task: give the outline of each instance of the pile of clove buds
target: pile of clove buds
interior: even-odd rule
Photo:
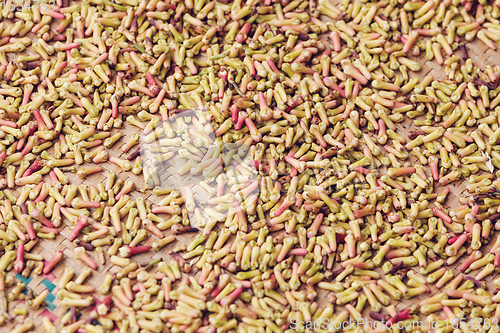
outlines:
[[[500,260],[500,162],[500,67],[475,63],[468,53],[493,52],[500,47],[500,0],[437,0],[423,1],[391,0],[247,0],[108,0],[56,1],[5,0],[0,5],[0,322],[13,333],[37,331],[39,322],[48,333],[164,333],[247,333],[338,332],[373,332],[428,331],[412,325],[427,320],[437,332],[500,332],[500,279],[494,279]],[[22,279],[57,272],[54,290],[34,289]],[[72,243],[72,257],[57,249],[50,258],[39,251],[62,237]],[[50,293],[54,293],[57,318],[40,315]],[[440,77],[419,75],[424,61],[440,69]],[[93,275],[100,278],[100,286],[89,282]],[[175,186],[167,181],[175,173]],[[373,322],[385,324],[373,330]]]

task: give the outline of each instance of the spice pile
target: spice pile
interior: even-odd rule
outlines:
[[[0,29],[0,161],[2,168],[0,211],[0,270],[1,324],[14,326],[13,333],[35,330],[40,321],[47,332],[307,332],[312,323],[329,322],[325,328],[314,325],[314,332],[346,331],[345,322],[365,320],[357,329],[371,330],[368,320],[385,322],[381,331],[393,331],[426,317],[438,332],[479,331],[469,321],[480,318],[481,329],[497,332],[500,315],[500,280],[487,284],[500,264],[500,238],[493,233],[500,228],[500,182],[496,179],[500,165],[500,67],[479,67],[468,56],[468,44],[477,39],[493,50],[500,46],[500,1],[345,1],[338,3],[293,0],[233,1],[85,0],[80,3],[58,0],[54,3],[2,2]],[[52,323],[51,316],[31,316],[51,294],[48,289],[36,293],[18,279],[46,275],[62,265],[65,273],[54,281],[55,305],[68,311]],[[47,247],[63,230],[77,263],[57,249],[51,259],[31,250]],[[171,161],[178,162],[177,175],[195,178],[204,195],[186,182],[180,189],[163,184]],[[446,77],[417,79],[423,56],[440,65]],[[458,207],[450,208],[446,202],[452,183],[464,179],[469,183]],[[86,280],[109,263],[119,268],[102,275],[102,285],[94,286]],[[159,252],[169,253],[168,260],[155,260],[140,266],[134,258]],[[91,178],[106,172],[105,182],[75,183],[75,178]],[[401,299],[421,298],[402,310]],[[401,123],[410,119],[413,129],[403,131]],[[193,235],[188,243],[178,242],[182,234]],[[452,268],[462,259],[458,272]]]

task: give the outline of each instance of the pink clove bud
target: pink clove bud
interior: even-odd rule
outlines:
[[[78,219],[77,223],[73,229],[68,237],[68,240],[71,241],[75,240],[78,235],[83,228],[87,225],[87,217],[83,216],[80,216]]]
[[[459,236],[456,236],[449,238],[448,243],[450,245],[452,244],[459,239],[461,235],[457,235]]]
[[[472,208],[471,210],[471,214],[475,217],[477,216],[479,212],[479,208],[480,208],[478,204],[475,204]]]
[[[48,128],[43,119],[38,109],[37,109],[33,111],[33,114],[35,118],[38,125],[38,129],[40,130],[44,130],[48,129]]]
[[[96,270],[98,266],[97,263],[94,262],[86,252],[86,250],[82,247],[78,247],[74,250],[75,256],[76,258],[82,261],[91,268],[95,270]]]
[[[26,177],[43,168],[43,163],[38,159],[36,159],[27,170],[23,173],[22,177]]]
[[[32,211],[32,217],[41,223],[45,226],[51,228],[55,228],[55,227],[50,220],[49,220],[38,210],[36,209]]]
[[[289,256],[295,255],[298,256],[304,256],[308,254],[310,252],[306,249],[302,248],[295,248],[293,249],[292,249],[288,252]]]
[[[79,209],[80,208],[99,208],[100,206],[100,202],[93,201],[87,200],[82,200],[79,198],[74,198],[71,203],[72,207]]]
[[[3,162],[7,156],[7,152],[5,151],[4,151],[0,153],[0,165],[4,163]]]
[[[212,291],[211,296],[214,298],[218,296],[218,295],[224,288],[228,283],[230,280],[230,276],[226,274],[224,274],[220,276],[218,284],[216,288]]]
[[[495,267],[499,267],[500,265],[500,248],[496,250],[494,254],[495,254],[494,265]]]
[[[122,247],[119,250],[122,257],[126,258],[149,251],[152,247],[148,245],[132,247],[127,245]]]
[[[115,200],[119,201],[122,196],[127,194],[135,189],[135,184],[133,181],[129,180],[127,180],[124,185],[122,189],[120,191],[115,197]]]
[[[431,168],[431,171],[433,176],[433,180],[435,181],[439,181],[439,175],[438,164],[439,162],[436,156],[432,155],[428,158],[428,163]]]
[[[19,243],[17,251],[17,255],[16,260],[14,264],[14,268],[17,273],[23,272],[22,271],[24,267],[24,257],[25,247],[24,243]]]
[[[24,213],[21,217],[21,219],[20,223],[22,224],[26,231],[30,240],[33,240],[37,238],[36,233],[34,229],[33,225],[31,221],[31,217],[29,215],[25,214]]]
[[[403,320],[412,319],[412,316],[410,315],[410,311],[409,309],[405,309],[398,313],[396,315],[394,318],[390,318],[388,321],[388,323],[393,324]]]
[[[442,219],[444,222],[448,223],[452,223],[453,221],[451,217],[450,217],[439,208],[437,207],[433,207],[432,209],[434,216],[435,216]]]
[[[62,260],[64,255],[62,251],[57,251],[50,261],[45,264],[43,271],[44,274],[46,274],[50,273],[55,266]]]
[[[230,108],[231,115],[233,123],[237,123],[238,119],[239,108],[235,105],[233,104]],[[241,124],[240,127],[241,129]],[[236,127],[235,128],[236,130]]]
[[[242,287],[239,287],[237,288],[227,296],[223,298],[220,302],[220,305],[223,306],[229,305],[234,302],[237,297],[242,293],[243,289]]]
[[[237,114],[237,120],[235,121],[236,123],[234,127],[236,130],[240,130],[245,122],[245,120],[248,116],[248,114],[246,112],[242,111]],[[231,105],[231,111],[233,111],[233,107],[237,110],[237,106],[233,105],[232,107]]]
[[[61,190],[62,186],[62,185],[57,177],[56,173],[52,170],[49,173],[49,177],[51,181],[53,187],[55,187],[58,191]]]
[[[113,300],[111,296],[105,296],[102,302],[102,303],[97,306],[97,310],[100,315],[104,315],[108,313],[111,308],[112,304],[113,304]]]

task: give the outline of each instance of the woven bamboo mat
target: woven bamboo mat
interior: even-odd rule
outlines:
[[[72,229],[64,224],[68,222],[63,219],[63,225],[60,229],[60,233],[54,240],[41,240],[30,252],[42,255],[45,260],[50,260],[56,251],[61,250],[65,255],[63,261],[47,276],[36,276],[33,272],[28,279],[23,279],[18,276],[19,280],[26,283],[28,288],[38,294],[46,289],[50,290],[46,308],[42,307],[38,310],[29,309],[28,317],[34,320],[36,332],[43,332],[42,319],[44,315],[54,320],[59,319],[68,311],[60,306],[60,301],[56,296],[59,289],[57,286],[61,276],[67,266],[74,268],[76,277],[81,273],[85,265],[74,257],[74,245],[66,239]],[[105,182],[110,171],[115,171],[118,179],[125,181],[129,179],[135,183],[138,189],[129,195],[135,198],[141,196],[156,204],[160,199],[149,190],[142,192],[145,187],[144,176],[136,175],[131,172],[124,172],[117,166],[108,162],[101,164],[106,170],[101,173],[91,175],[82,180],[76,174],[66,173],[72,184],[96,185]],[[481,68],[492,65],[500,65],[500,52],[489,49],[481,41],[476,41],[467,45],[469,57],[473,60],[475,65]],[[196,234],[176,235],[177,241],[164,247],[160,252],[151,251],[146,254],[134,256],[133,260],[140,264],[146,264],[155,258],[170,259],[168,251],[180,245],[189,243]],[[108,261],[102,266],[94,252],[89,252],[90,256],[98,263],[98,268],[86,282],[99,288],[106,273],[117,273],[121,269]],[[121,131],[124,135],[108,152],[113,156],[124,158],[128,153],[122,153],[121,148],[133,134],[140,133],[139,129],[124,122],[124,127],[118,130],[113,128],[111,134]],[[430,74],[436,80],[444,76],[443,68],[434,61],[427,61],[422,54],[419,58],[414,58],[423,66],[417,77],[421,78]],[[458,199],[467,195],[466,187],[469,183],[465,180],[448,185],[451,191],[446,202],[448,208],[458,207]],[[402,299],[395,308],[403,309],[438,292],[431,286],[432,292],[408,300]],[[412,120],[408,119],[406,121],[397,125],[398,133],[406,135],[408,131],[416,129],[412,124]],[[26,319],[21,316],[16,316],[12,322],[0,328],[0,332],[8,332],[16,325]],[[9,305],[10,313],[15,308],[27,308],[23,301],[11,301]],[[491,274],[484,280],[488,283],[488,289],[493,292],[494,288],[489,282],[496,278],[498,274]],[[318,294],[318,302],[326,302],[325,293]],[[458,272],[457,268],[466,257],[465,256],[451,267]],[[150,245],[154,241],[154,237],[150,237],[145,245]],[[101,294],[95,294],[96,303],[100,302]],[[486,254],[490,246],[486,246],[481,249]],[[196,178],[189,184],[194,186]],[[108,247],[104,247],[105,254]],[[496,238],[496,232],[492,239]]]

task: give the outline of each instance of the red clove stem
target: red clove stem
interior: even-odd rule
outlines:
[[[229,304],[233,303],[236,298],[242,293],[243,289],[242,287],[239,287],[237,288],[227,296],[220,301],[220,305],[223,306],[229,305]]]
[[[51,260],[45,264],[43,271],[44,274],[46,274],[50,273],[55,266],[62,260],[64,255],[62,251],[57,251]]]
[[[394,318],[390,318],[388,321],[388,323],[393,324],[404,320],[411,319],[412,317],[409,312],[409,309],[405,309],[398,313]]]
[[[127,258],[132,256],[146,252],[150,250],[151,248],[152,247],[148,245],[132,247],[127,245],[127,246],[120,248],[120,253],[122,256]]]
[[[42,169],[43,165],[39,159],[36,159],[27,170],[23,173],[22,177],[26,177],[41,169]]]
[[[73,229],[68,237],[68,240],[71,241],[75,240],[78,235],[83,228],[87,225],[87,218],[84,216],[80,216],[78,219],[77,223]]]
[[[437,207],[433,207],[432,210],[435,217],[441,218],[444,222],[448,223],[452,223],[453,221],[451,217],[450,217],[439,208]]]
[[[16,260],[14,264],[14,268],[17,273],[23,272],[22,271],[24,267],[24,257],[25,247],[24,243],[19,243],[17,251],[17,256]]]

